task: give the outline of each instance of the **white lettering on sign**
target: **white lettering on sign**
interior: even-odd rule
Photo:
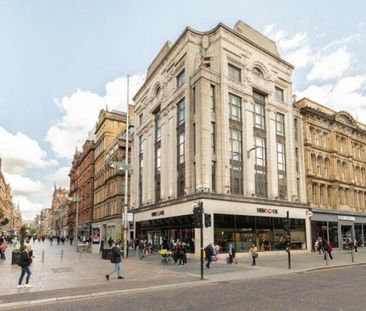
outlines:
[[[353,216],[338,216],[338,220],[353,221],[355,221],[355,217]]]
[[[278,214],[278,210],[277,209],[269,208],[257,208],[257,212],[259,213],[274,214]]]

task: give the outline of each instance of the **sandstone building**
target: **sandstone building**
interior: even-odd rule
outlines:
[[[303,117],[303,124],[307,195],[308,205],[312,208],[313,214],[311,218],[312,226],[312,240],[314,241],[319,235],[328,239],[336,247],[343,247],[348,236],[356,237],[359,244],[363,246],[366,234],[366,125],[356,121],[350,114],[344,111],[338,112],[305,98],[296,103]]]
[[[202,200],[205,213],[211,215],[212,224],[204,229],[204,244],[216,241],[226,250],[232,243],[238,252],[247,251],[253,241],[262,250],[284,249],[283,239],[284,235],[283,220],[288,210],[292,219],[292,248],[305,249],[310,247],[310,222],[307,216],[303,145],[301,117],[298,109],[293,107],[291,78],[293,66],[281,58],[274,42],[239,20],[233,29],[220,23],[212,30],[201,32],[187,27],[174,44],[167,42],[149,66],[145,83],[134,97],[136,118],[132,157],[133,169],[131,190],[136,236],[146,237],[157,247],[165,240],[181,239],[189,243],[191,251],[199,252],[195,245],[200,239],[198,230],[192,227],[192,206],[195,201]]]

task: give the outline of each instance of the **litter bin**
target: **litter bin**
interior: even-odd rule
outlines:
[[[19,263],[21,253],[19,249],[16,249],[12,251],[12,259],[11,263],[12,265],[17,264],[18,264],[18,261]]]
[[[112,256],[112,248],[108,248],[110,249],[103,249],[102,252],[102,259],[107,260],[111,260]]]

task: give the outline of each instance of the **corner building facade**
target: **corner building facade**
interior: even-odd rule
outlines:
[[[131,192],[132,198],[131,207],[135,214],[136,236],[146,237],[157,249],[164,240],[180,239],[187,242],[191,251],[199,254],[200,230],[192,228],[192,206],[195,201],[202,200],[205,213],[211,214],[211,224],[204,228],[204,245],[216,240],[226,252],[231,243],[239,253],[247,251],[254,242],[261,251],[281,250],[285,248],[283,221],[288,210],[292,220],[291,224],[292,248],[307,249],[310,242],[310,222],[307,215],[301,118],[298,109],[293,107],[291,81],[293,66],[280,58],[275,43],[240,20],[233,29],[222,24],[207,32],[200,32],[187,27],[174,44],[167,42],[148,69],[146,81],[134,98],[136,106],[136,124],[133,147],[133,171]]]
[[[318,236],[325,238],[331,242],[334,248],[345,248],[349,237],[357,240],[358,246],[364,246],[366,237],[366,125],[356,121],[348,112],[342,111],[338,112],[305,98],[295,103],[303,116],[306,181],[308,204],[313,213],[311,219],[313,244]]]

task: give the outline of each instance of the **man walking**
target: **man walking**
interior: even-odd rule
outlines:
[[[212,261],[212,257],[214,254],[214,250],[211,242],[210,244],[206,246],[205,251],[207,263],[206,264],[206,268],[210,269],[210,264]]]
[[[114,273],[115,272],[117,272],[118,278],[119,279],[123,279],[125,278],[121,276],[121,269],[120,265],[121,261],[121,252],[119,244],[121,243],[115,244],[114,242],[112,245],[112,253],[111,262],[114,266],[113,267],[112,273],[111,271],[110,273],[105,275],[106,279],[109,280],[110,275]]]

